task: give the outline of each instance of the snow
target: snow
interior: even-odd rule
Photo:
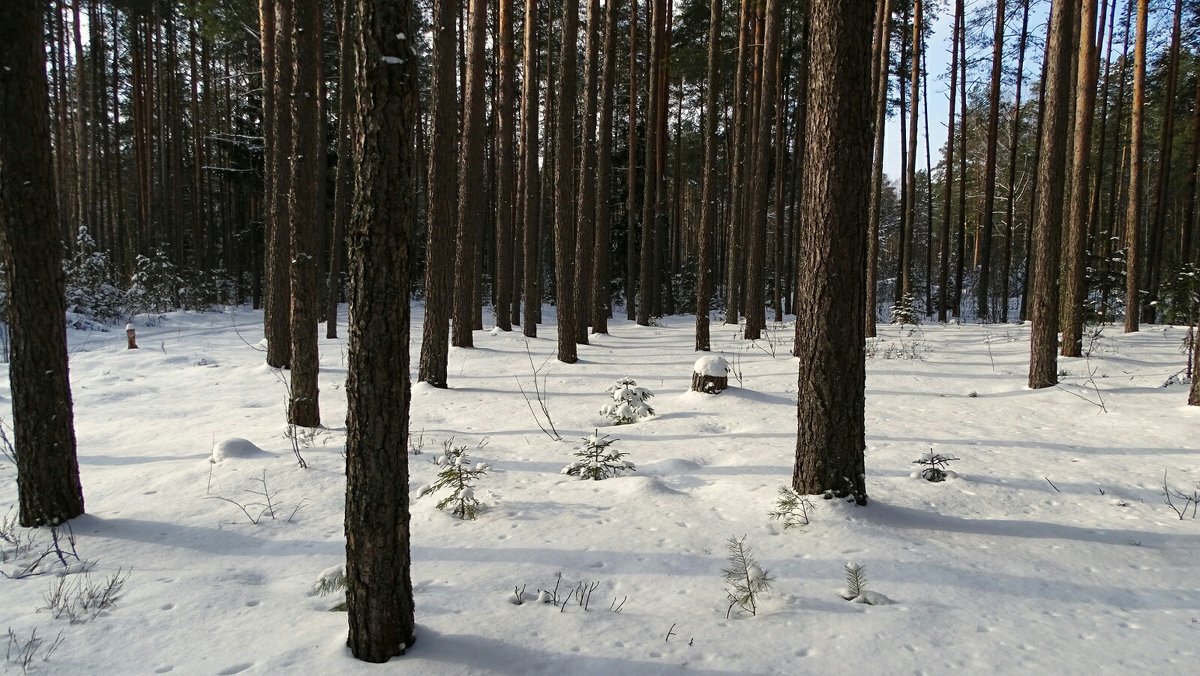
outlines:
[[[556,350],[552,307],[536,339],[477,331],[474,348],[450,351],[450,388],[413,387],[411,431],[422,452],[410,456],[412,563],[418,641],[391,667],[404,673],[457,674],[1129,673],[1183,673],[1195,666],[1200,648],[1200,520],[1180,519],[1162,501],[1162,478],[1187,491],[1200,479],[1197,457],[1200,410],[1186,406],[1186,386],[1161,387],[1184,363],[1181,328],[1154,328],[1126,336],[1110,327],[1089,359],[1062,359],[1067,375],[1057,389],[1026,390],[1029,325],[922,326],[918,333],[882,325],[879,348],[919,340],[923,359],[873,358],[867,365],[867,507],[816,498],[811,526],[786,530],[767,518],[780,486],[790,482],[795,446],[797,361],[785,347],[774,356],[738,338],[737,326],[713,326],[713,353],[738,358],[744,383],[716,398],[689,396],[694,319],[675,316],[652,328],[613,319],[609,335],[593,335],[576,365],[546,364],[548,406],[563,443],[540,431],[515,384],[531,378],[529,351],[538,365]],[[328,610],[340,599],[308,595],[315,581],[343,564],[346,341],[321,339],[321,408],[328,431],[300,447],[310,469],[297,468],[283,420],[286,389],[253,345],[262,337],[262,314],[239,308],[235,313],[171,313],[156,327],[137,326],[144,349],[127,351],[120,332],[70,331],[71,370],[81,475],[89,512],[70,524],[93,581],[132,568],[118,604],[89,623],[71,624],[41,611],[49,578],[0,579],[0,629],[64,639],[48,662],[34,661],[30,673],[369,673],[345,648],[346,615]],[[442,442],[451,437],[492,466],[474,490],[490,507],[474,521],[461,521],[414,494],[436,478]],[[754,616],[726,617],[724,540],[742,535],[774,582]],[[598,482],[558,474],[584,437],[600,429],[637,463],[637,471]],[[609,384],[625,373],[655,392],[656,416],[616,428],[598,412]],[[915,460],[931,450],[955,458],[959,479],[936,484],[908,478]],[[833,597],[850,558],[865,565],[871,597],[861,605]],[[15,469],[0,457],[0,517],[16,505]],[[208,462],[234,438],[249,439],[263,452]],[[228,498],[258,514],[263,479],[276,509],[253,525]],[[568,597],[583,582],[598,583],[587,610]],[[414,306],[411,368],[416,369],[423,308]],[[0,416],[11,421],[8,379],[0,378]],[[526,586],[526,603],[514,605],[513,586]],[[549,605],[559,572],[558,608]]]
[[[251,458],[271,455],[257,446],[252,442],[246,439],[234,437],[222,440],[213,445],[211,459],[214,464],[232,458]]]
[[[693,373],[708,377],[727,377],[730,371],[730,367],[727,361],[723,357],[710,355],[697,359],[693,366]]]

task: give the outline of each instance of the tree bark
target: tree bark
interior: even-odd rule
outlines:
[[[608,0],[605,10],[605,34],[602,81],[600,92],[600,117],[597,135],[596,186],[596,225],[593,256],[593,275],[591,285],[591,325],[593,334],[607,334],[610,295],[609,253],[611,245],[612,137],[614,85],[616,62],[616,46],[617,14],[621,4],[621,0]]]
[[[659,35],[659,27],[666,0],[650,0],[652,30],[649,36],[650,56],[647,69],[647,78],[649,85],[647,103],[644,175],[645,174],[642,210],[638,295],[636,324],[643,326],[649,326],[653,301],[657,291],[653,285],[654,275],[653,257],[658,199],[657,195],[659,163],[658,155],[659,113],[658,103],[661,85],[660,70],[662,40]]]
[[[770,189],[770,167],[773,156],[772,133],[775,122],[778,81],[778,58],[780,34],[780,11],[779,0],[766,0],[760,100],[754,133],[753,154],[752,206],[747,222],[749,226],[749,253],[746,274],[746,314],[745,339],[758,340],[764,327],[763,270],[766,264],[767,212]]]
[[[352,155],[353,140],[357,134],[355,126],[355,90],[353,85],[355,48],[353,34],[350,29],[354,21],[354,1],[342,0],[341,37],[338,92],[339,97],[337,155],[334,215],[330,248],[329,273],[327,287],[327,339],[337,338],[338,305],[342,289],[342,256],[352,200],[354,177]]]
[[[1082,350],[1083,318],[1086,289],[1084,279],[1089,227],[1086,220],[1089,200],[1088,187],[1090,183],[1091,141],[1097,82],[1094,35],[1097,5],[1096,0],[1080,0],[1081,28],[1079,32],[1077,70],[1074,139],[1069,209],[1066,221],[1067,233],[1063,249],[1062,292],[1061,353],[1063,357],[1080,357]]]
[[[58,210],[51,152],[48,92],[46,78],[42,3],[18,2],[7,7],[0,25],[0,145],[0,250],[8,293],[8,320],[10,327],[10,380],[20,525],[25,527],[54,526],[85,512],[77,460],[64,317],[66,309]]]
[[[1143,312],[1142,321],[1153,324],[1157,318],[1156,309],[1164,264],[1163,252],[1167,226],[1166,219],[1168,188],[1170,182],[1175,120],[1175,103],[1179,71],[1182,0],[1176,0],[1175,4],[1171,44],[1169,50],[1167,85],[1164,98],[1163,120],[1159,148],[1159,160],[1154,189],[1155,193],[1149,245],[1146,258],[1146,301],[1142,306]]]
[[[296,30],[293,43],[295,58],[292,110],[293,142],[291,155],[292,189],[289,194],[290,234],[290,302],[291,374],[289,393],[288,423],[305,427],[320,426],[318,382],[318,312],[317,283],[319,254],[316,245],[316,217],[319,208],[318,165],[322,157],[323,134],[318,135],[320,124],[319,107],[322,45],[322,18],[318,0],[296,0],[294,17]]]
[[[1142,261],[1142,194],[1144,115],[1148,0],[1137,0],[1137,25],[1135,43],[1133,99],[1131,104],[1130,159],[1130,171],[1125,235],[1126,251],[1126,287],[1124,332],[1138,332],[1141,306],[1140,291],[1140,280]]]
[[[949,304],[947,295],[949,290],[950,232],[952,197],[954,181],[955,121],[955,104],[957,89],[954,82],[958,69],[958,52],[961,26],[964,19],[963,0],[956,0],[952,39],[948,114],[944,182],[944,195],[940,242],[941,246],[939,272],[938,321],[944,323],[948,321]],[[964,154],[966,149],[960,149]]]
[[[796,320],[812,329],[801,334],[799,342],[798,433],[792,487],[800,493],[848,497],[861,505],[867,502],[865,479],[865,379],[864,324],[866,228],[871,167],[871,100],[860,95],[871,83],[870,37],[873,8],[860,0],[818,0],[811,5],[811,21],[818,29],[811,33],[805,189],[806,219],[801,234],[801,280]]]
[[[879,0],[876,20],[880,37],[874,56],[874,126],[874,140],[867,242],[867,272],[865,306],[865,337],[876,337],[878,248],[884,176],[883,164],[884,156],[890,68],[890,56],[892,0]]]
[[[697,351],[710,351],[709,320],[709,308],[713,292],[713,249],[716,226],[716,192],[715,159],[717,148],[717,98],[720,74],[722,6],[722,0],[710,0],[710,22],[708,38],[707,68],[704,113],[704,154],[702,176],[701,217],[699,239],[695,347]]]
[[[541,303],[539,292],[539,260],[541,184],[538,158],[539,152],[538,129],[539,108],[537,87],[538,53],[537,41],[538,7],[537,0],[526,0],[523,34],[523,80],[521,110],[523,161],[523,223],[522,227],[524,300],[523,333],[526,337],[536,337]]]
[[[274,130],[273,152],[268,159],[267,172],[274,177],[269,182],[275,190],[267,196],[268,208],[266,224],[266,281],[267,291],[264,305],[265,337],[267,341],[267,364],[276,368],[289,368],[291,363],[290,308],[290,281],[289,196],[291,190],[289,156],[292,150],[293,136],[291,109],[293,82],[293,56],[291,38],[293,31],[293,0],[262,0],[272,6],[264,11],[274,12],[274,36],[263,34],[262,40],[274,39],[273,89],[274,115],[270,122]]]
[[[467,36],[467,60],[464,90],[462,131],[459,144],[457,236],[455,250],[455,267],[452,344],[457,347],[473,347],[473,329],[476,316],[475,305],[478,292],[478,274],[479,234],[483,217],[483,178],[485,110],[484,74],[487,67],[484,50],[486,38],[487,16],[487,0],[470,0],[470,13]]]
[[[513,290],[514,198],[515,185],[513,148],[514,136],[514,72],[515,68],[512,5],[512,0],[499,0],[498,12],[499,30],[498,49],[499,53],[498,114],[496,151],[497,155],[496,218],[496,250],[495,285],[496,299],[494,310],[496,326],[503,331],[512,331],[511,317],[514,298]]]
[[[599,95],[599,44],[601,37],[599,26],[601,19],[599,0],[587,0],[583,96],[584,100],[583,115],[580,125],[581,145],[579,149],[577,204],[575,217],[577,232],[575,254],[574,305],[576,312],[575,340],[579,344],[588,344],[588,328],[590,324],[591,292],[596,220],[596,162],[596,112]]]
[[[555,112],[556,140],[554,171],[554,225],[558,342],[557,357],[560,362],[571,364],[577,361],[575,328],[577,324],[572,257],[575,253],[575,224],[572,212],[574,189],[573,173],[574,155],[574,104],[576,97],[576,67],[578,20],[578,0],[565,0],[563,4],[562,31],[558,108]]]
[[[999,103],[1002,69],[1005,22],[1005,0],[997,0],[991,78],[990,85],[984,172],[984,196],[980,237],[980,257],[976,287],[976,306],[978,319],[983,322],[989,321],[989,292],[991,272],[991,250],[994,228],[997,144],[999,116]]]
[[[351,228],[349,354],[347,390],[346,495],[346,596],[349,626],[348,644],[354,656],[364,661],[383,662],[406,651],[416,641],[411,573],[408,491],[409,353],[409,236],[416,211],[415,180],[418,169],[414,153],[417,96],[416,61],[406,36],[414,34],[412,0],[358,0],[356,92],[359,135],[355,145],[359,161]]]
[[[1032,325],[1028,385],[1032,390],[1057,385],[1058,311],[1059,258],[1066,168],[1066,138],[1068,126],[1073,28],[1074,0],[1055,0],[1051,8],[1050,31],[1045,73],[1045,120],[1040,141],[1041,159],[1037,176],[1039,187],[1033,237],[1034,255],[1031,285]]]

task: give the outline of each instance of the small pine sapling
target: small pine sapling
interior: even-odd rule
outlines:
[[[863,595],[866,590],[867,579],[865,575],[865,566],[853,561],[845,563],[846,587],[842,591],[841,596],[847,600],[851,600]]]
[[[950,462],[959,460],[959,458],[944,455],[939,453],[935,453],[931,450],[912,463],[922,466],[922,469],[915,473],[913,477],[919,477],[930,482],[942,482],[949,478],[956,478],[957,474],[947,469]]]
[[[759,596],[769,591],[773,578],[768,575],[753,557],[750,548],[744,544],[745,535],[740,539],[732,537],[727,540],[727,548],[729,564],[722,572],[729,602],[726,617],[729,618],[734,606],[738,606],[743,611],[756,616]]]
[[[452,447],[453,439],[443,442],[443,453],[433,461],[442,468],[433,483],[421,487],[418,492],[418,498],[433,494],[444,488],[448,488],[452,492],[437,503],[436,508],[444,510],[451,505],[453,515],[464,520],[474,520],[480,504],[475,495],[474,481],[487,474],[488,465],[482,464],[472,467],[466,454],[467,446]]]
[[[321,572],[310,588],[310,595],[319,595],[323,596],[335,593],[344,592],[346,588],[346,564],[341,564],[328,568]],[[345,599],[329,609],[332,611],[347,611]]]
[[[645,388],[637,386],[636,381],[626,377],[619,380],[606,390],[612,396],[612,403],[605,405],[600,409],[600,413],[608,418],[617,425],[634,423],[641,419],[654,415],[654,410],[647,402],[654,395]]]
[[[581,479],[600,480],[620,475],[623,471],[636,471],[634,463],[624,459],[628,454],[610,447],[616,439],[609,439],[607,435],[600,436],[597,429],[593,434],[583,438],[586,445],[575,453],[577,460],[564,467],[560,473],[566,475],[577,476]]]
[[[845,564],[846,587],[838,591],[839,596],[848,601],[868,605],[888,605],[894,602],[885,595],[868,589],[864,565],[856,562],[851,561]]]
[[[807,526],[810,522],[810,513],[815,510],[815,505],[805,496],[799,494],[789,487],[780,486],[774,509],[768,513],[770,519],[782,522],[784,530],[798,526]]]

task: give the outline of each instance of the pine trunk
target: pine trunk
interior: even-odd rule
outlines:
[[[20,1],[8,7],[0,24],[0,115],[0,243],[0,257],[4,269],[10,331],[9,373],[16,454],[19,521],[23,527],[56,526],[85,512],[77,459],[66,341],[64,279],[48,114],[49,106],[43,38],[43,4]]]
[[[1028,385],[1032,390],[1057,385],[1058,311],[1059,258],[1063,209],[1062,198],[1066,176],[1066,137],[1068,133],[1069,99],[1071,95],[1071,66],[1074,11],[1073,3],[1059,0],[1052,6],[1049,41],[1046,60],[1044,124],[1040,141],[1040,163],[1037,176],[1039,187],[1033,237],[1034,255],[1030,294],[1032,326]]]
[[[409,363],[409,269],[411,258],[409,239],[416,210],[414,185],[419,168],[414,155],[417,98],[416,63],[406,36],[414,33],[412,0],[354,0],[358,3],[356,89],[359,136],[356,143],[357,179],[351,223],[349,357],[347,392],[346,493],[345,513],[348,644],[354,657],[369,662],[383,662],[403,653],[416,641],[411,573],[407,449],[410,394]]]
[[[818,28],[811,33],[805,188],[806,220],[801,229],[801,279],[796,321],[811,328],[799,335],[798,434],[792,487],[800,493],[852,498],[857,504],[866,504],[865,469],[865,379],[864,322],[866,229],[861,226],[868,218],[871,174],[871,100],[860,93],[870,88],[872,63],[870,48],[872,6],[860,0],[828,0],[811,6],[811,22]]]

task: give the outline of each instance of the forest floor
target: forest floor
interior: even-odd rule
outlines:
[[[1086,359],[1061,359],[1062,385],[1037,392],[1025,388],[1029,325],[882,326],[867,366],[867,507],[817,499],[810,526],[786,529],[768,518],[780,487],[790,482],[795,448],[797,360],[790,355],[792,325],[773,325],[764,341],[742,341],[736,327],[713,324],[713,349],[736,367],[728,390],[716,397],[687,392],[695,354],[691,317],[673,317],[647,328],[618,319],[568,366],[553,360],[556,327],[549,321],[531,341],[515,333],[476,331],[474,349],[451,349],[447,391],[414,384],[411,414],[412,554],[418,641],[387,672],[420,674],[1185,673],[1200,663],[1200,518],[1180,519],[1164,499],[1163,480],[1191,495],[1200,480],[1200,409],[1186,407],[1186,386],[1164,384],[1184,367],[1183,328],[1153,327],[1129,336],[1107,327]],[[75,552],[91,571],[63,576],[53,554],[23,579],[0,579],[0,630],[10,630],[5,667],[20,673],[24,647],[30,673],[368,673],[345,647],[346,615],[328,610],[342,598],[309,594],[320,572],[345,561],[343,533],[346,341],[321,339],[321,409],[328,428],[300,436],[308,469],[298,468],[284,422],[285,386],[259,353],[262,314],[239,308],[235,313],[172,313],[156,326],[138,325],[139,351],[124,350],[124,331],[70,332],[70,360],[81,473],[88,513],[72,522]],[[475,521],[459,521],[415,493],[439,471],[433,460],[449,438],[491,469],[477,486],[484,507]],[[752,616],[729,607],[722,579],[728,538],[743,538],[774,583]],[[559,474],[585,436],[597,429],[614,437],[637,471],[595,483]],[[598,413],[610,384],[625,375],[654,392],[654,418],[613,428]],[[891,599],[888,605],[849,604],[837,595],[848,560],[863,564],[869,588]],[[915,477],[914,461],[930,451],[954,457],[952,479],[934,484]],[[79,609],[78,591],[105,587],[127,573],[114,606],[97,612]],[[533,397],[534,369],[561,442],[542,434],[520,389]],[[21,556],[5,542],[3,572],[14,576],[51,542],[43,531]],[[0,457],[0,515],[16,516],[15,468]],[[213,448],[235,436],[263,450],[210,462]],[[560,576],[560,607],[535,603],[536,590],[553,588]],[[419,353],[421,307],[413,308],[412,368]],[[8,379],[0,381],[0,414],[11,422]],[[587,609],[569,597],[581,582],[593,590]],[[75,590],[76,601],[51,598],[61,583]],[[276,510],[257,517],[264,487]]]

